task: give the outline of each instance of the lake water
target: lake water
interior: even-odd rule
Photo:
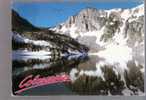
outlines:
[[[129,61],[126,68],[121,68],[118,64],[112,65],[104,63],[102,63],[106,60],[98,57],[99,56],[94,55],[90,56],[86,55],[82,56],[78,56],[60,57],[38,56],[40,57],[25,56],[13,57],[12,74],[13,92],[15,95],[15,91],[19,90],[20,88],[18,87],[21,81],[26,77],[30,75],[36,76],[39,75],[42,77],[46,77],[60,75],[64,74],[69,76],[70,80],[70,82],[60,82],[52,84],[48,84],[29,89],[18,94],[16,95],[33,95],[31,96],[38,95],[42,96],[45,95],[77,95],[144,95],[144,77],[143,66],[139,65],[136,64],[135,61]]]

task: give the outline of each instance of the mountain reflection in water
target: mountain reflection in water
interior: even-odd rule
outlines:
[[[71,83],[58,83],[30,89],[18,95],[41,95],[60,94],[81,95],[144,95],[144,73],[142,72],[143,66],[139,65],[136,65],[134,61],[129,61],[127,64],[127,69],[122,69],[117,67],[117,65],[100,64],[100,62],[104,62],[104,59],[102,59],[97,56],[90,56],[84,55],[86,56],[66,57],[51,57],[43,56],[39,58],[35,57],[20,56],[20,57],[13,58],[12,79],[13,77],[12,83],[13,81],[13,93],[19,89],[18,85],[19,85],[22,80],[26,77],[30,75],[35,75],[33,76],[39,75],[43,77],[53,76],[58,75],[64,74],[64,73],[70,76]]]

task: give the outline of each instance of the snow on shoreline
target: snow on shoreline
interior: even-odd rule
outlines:
[[[17,61],[21,60],[26,61],[29,59],[38,59],[43,60],[50,59],[51,58],[50,54],[52,53],[48,52],[41,50],[43,51],[33,52],[22,50],[16,50],[18,51],[13,51],[12,54],[12,59],[15,60],[19,60]]]
[[[50,55],[52,53],[44,50],[43,50],[32,52],[34,51],[21,50],[16,50],[12,52],[13,55],[17,55],[28,56],[41,56]]]

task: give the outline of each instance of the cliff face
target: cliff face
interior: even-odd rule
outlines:
[[[107,13],[104,11],[99,11],[95,9],[91,8],[87,8],[89,9],[85,9],[80,12],[77,16],[71,16],[67,21],[65,24],[66,27],[68,28],[72,26],[74,24],[77,28],[78,26],[78,31],[83,32],[97,30],[99,30],[105,25]]]
[[[118,63],[122,64],[121,67],[126,65],[128,60],[132,59],[133,60],[144,66],[144,6],[143,4],[136,7],[128,9],[120,9],[102,10],[98,10],[94,8],[89,8],[81,10],[80,12],[73,16],[69,17],[66,21],[51,29],[52,30],[71,37],[75,39],[80,43],[85,45],[90,48],[89,54],[96,54],[100,57],[107,60],[108,62],[109,63],[114,62],[111,64],[119,62]]]
[[[90,42],[91,36],[96,38],[96,41],[93,42],[99,45],[104,44],[112,41],[120,44],[122,42],[119,42],[116,38],[124,40],[126,40],[127,45],[132,46],[133,44],[134,46],[136,42],[140,42],[143,41],[144,31],[144,5],[140,5],[140,6],[134,8],[128,9],[120,9],[102,10],[98,10],[94,8],[89,8],[81,10],[77,15],[72,16],[65,22],[51,29],[62,34],[65,34],[70,36],[74,38],[79,40],[80,42],[81,43],[86,44],[85,42],[81,42],[80,39],[81,41],[83,37],[90,37],[89,40]]]

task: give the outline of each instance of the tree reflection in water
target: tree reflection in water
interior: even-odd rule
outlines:
[[[144,75],[142,71],[143,66],[139,65],[136,65],[134,61],[129,61],[127,64],[127,69],[125,69],[123,74],[119,73],[118,71],[114,69],[116,67],[113,65],[104,65],[99,67],[98,70],[101,70],[101,72],[97,71],[97,66],[96,66],[100,59],[97,57],[90,57],[87,56],[83,57],[75,57],[71,59],[65,58],[54,58],[39,60],[41,59],[33,59],[21,60],[21,59],[13,61],[13,92],[17,90],[18,90],[18,86],[20,82],[23,79],[30,74],[35,76],[36,75],[40,75],[44,77],[55,75],[59,75],[63,73],[70,75],[71,80],[70,84],[68,84],[64,83],[64,84],[68,89],[72,91],[73,94],[86,95],[140,95],[144,93]]]

